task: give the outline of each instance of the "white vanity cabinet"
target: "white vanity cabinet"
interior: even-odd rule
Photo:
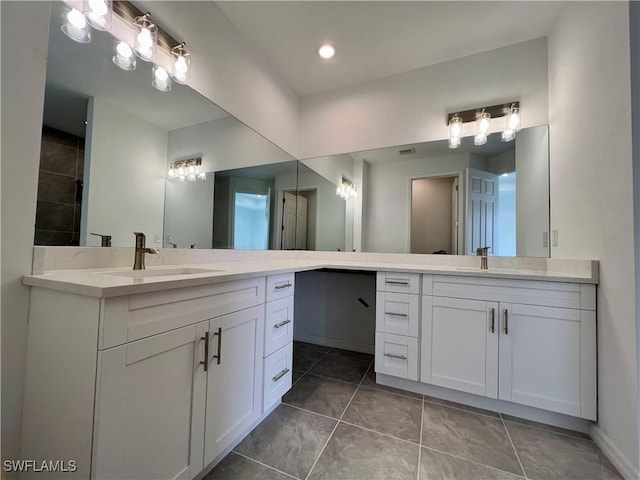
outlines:
[[[214,284],[109,298],[94,298],[40,288],[32,289],[23,431],[23,456],[32,459],[72,459],[77,461],[78,471],[58,474],[58,478],[136,479],[192,479],[258,422],[264,414],[263,399],[266,278],[258,277]],[[57,476],[39,473],[38,478]]]
[[[423,275],[421,350],[421,382],[521,404],[592,420],[596,419],[596,355],[595,286],[570,283],[431,275]]]
[[[420,275],[410,273],[378,272],[376,284],[376,325],[375,348],[375,371],[381,373],[410,380],[418,380],[419,353],[420,295]]]

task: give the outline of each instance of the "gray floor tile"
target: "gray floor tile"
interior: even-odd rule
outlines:
[[[232,452],[225,457],[214,469],[205,476],[202,480],[239,480],[244,479],[267,480],[292,480],[290,477]]]
[[[334,355],[338,355],[372,361],[374,360],[374,355],[369,353],[365,353],[348,350],[341,349],[337,348],[333,348],[327,353]]]
[[[516,423],[554,432],[572,436],[584,439],[591,440],[591,437],[585,433],[545,424],[525,419],[504,414],[501,414],[503,419],[506,421]]]
[[[428,402],[451,407],[453,408],[457,408],[497,418],[500,418],[500,413],[492,411],[483,409],[454,402],[425,395],[424,400]]]
[[[316,480],[320,479],[333,480],[345,479],[370,480],[398,480],[409,479],[414,480],[417,476],[417,468],[419,447],[393,438],[341,423],[338,427],[310,475],[310,479]]]
[[[333,355],[327,354],[311,369],[310,373],[354,383],[359,383],[369,367],[371,363],[369,360],[365,360],[337,355]]]
[[[520,480],[522,477],[506,472],[438,452],[422,447],[420,463],[420,480]]]
[[[304,348],[294,348],[293,360],[293,364],[294,370],[305,371],[309,370],[312,367],[321,359],[326,355],[324,352],[321,352]]]
[[[591,441],[526,426],[510,422],[505,422],[528,478],[536,480],[572,479],[581,480],[621,479],[622,478],[597,446]]]
[[[339,418],[342,414],[347,406],[357,387],[356,384],[348,383],[327,378],[307,374],[298,382],[293,387],[283,398],[283,402],[292,405],[335,418]]]
[[[236,447],[235,451],[301,479],[305,478],[336,425],[335,421],[322,416],[307,412],[285,405],[280,405]]]
[[[292,383],[294,384],[298,382],[305,374],[305,371],[293,369],[292,374]]]
[[[420,394],[391,387],[383,385],[376,383],[376,375],[373,366],[368,371],[363,381],[362,380],[362,385],[373,389],[385,391],[418,399],[422,399],[422,394]]]
[[[422,413],[422,404],[421,400],[401,396],[378,390],[360,387],[344,415],[343,420],[356,425],[361,426],[405,440],[420,443],[420,424]]]
[[[519,475],[523,474],[505,428],[501,419],[494,418],[427,402],[424,402],[422,445],[444,452]]]

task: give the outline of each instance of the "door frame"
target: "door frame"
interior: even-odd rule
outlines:
[[[465,225],[463,220],[465,217],[465,204],[460,200],[466,198],[465,170],[456,170],[458,171],[441,172],[430,174],[413,175],[408,178],[408,214],[406,248],[407,253],[411,253],[411,232],[412,194],[413,182],[414,180],[438,178],[457,178],[459,187],[458,194],[458,240],[457,245],[458,255],[461,255],[461,239],[465,239]],[[462,252],[464,252],[464,241],[462,247]]]

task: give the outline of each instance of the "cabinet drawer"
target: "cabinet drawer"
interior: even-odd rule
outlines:
[[[295,273],[288,273],[284,274],[267,276],[266,301],[268,302],[294,295]]]
[[[398,293],[403,293],[420,294],[420,275],[418,274],[399,272],[378,272],[376,288],[378,291],[382,291]]]
[[[275,404],[292,386],[292,369],[293,343],[289,343],[265,359],[264,363],[263,412]]]
[[[417,337],[419,332],[419,303],[420,297],[417,295],[382,292],[377,292],[376,297],[376,331],[408,336]]]
[[[264,356],[268,356],[293,341],[294,296],[290,296],[281,299],[266,303],[265,335]]]
[[[265,295],[265,277],[252,278],[227,282],[126,296],[102,299],[100,309],[100,326],[99,349],[105,349],[206,320],[264,303]]]
[[[416,381],[418,380],[418,366],[419,362],[418,353],[418,338],[379,332],[376,332],[375,355],[375,371],[379,373],[390,375]]]

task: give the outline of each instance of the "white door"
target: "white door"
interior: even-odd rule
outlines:
[[[262,380],[264,336],[264,304],[217,318],[210,321],[209,353],[207,387],[205,447],[204,465],[208,464],[259,418],[262,412]]]
[[[297,199],[295,195],[285,191],[283,201],[283,220],[281,232],[281,249],[287,250],[295,248],[296,230],[297,208]]]
[[[297,199],[297,209],[296,232],[296,238],[295,242],[296,246],[296,249],[307,250],[307,205],[308,203],[306,198],[298,194]]]
[[[422,315],[422,348],[421,381],[427,383],[494,398],[498,397],[498,302],[492,302],[439,297],[423,296]]]
[[[100,479],[171,479],[190,480],[203,469],[206,375],[200,361],[204,360],[204,338],[209,322],[185,327],[103,351],[98,352],[98,378],[95,411],[93,477]]]
[[[498,175],[492,173],[469,168],[467,172],[467,197],[466,222],[466,255],[476,255],[476,248],[490,246],[490,253],[496,251],[497,247],[496,243],[497,239],[496,231],[498,204]]]
[[[451,224],[451,247],[450,251],[452,255],[457,255],[459,250],[458,248],[459,236],[459,178],[455,176],[452,184],[451,197],[452,195]]]
[[[595,362],[590,362],[591,341],[595,346],[595,315],[580,310],[526,305],[500,303],[500,399],[575,416],[595,419],[595,405],[582,404],[581,398],[586,401],[593,396],[588,394],[589,386],[587,380],[591,374],[595,379]],[[585,394],[580,394],[584,388]]]

